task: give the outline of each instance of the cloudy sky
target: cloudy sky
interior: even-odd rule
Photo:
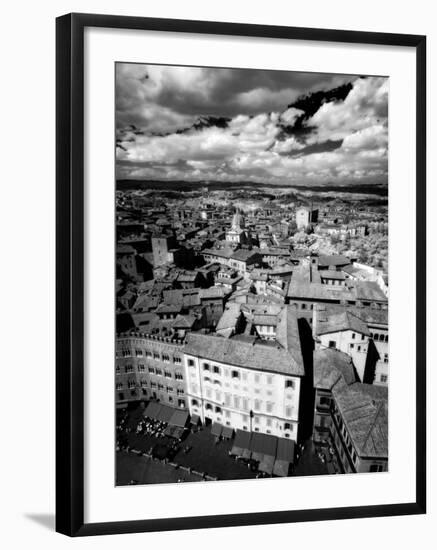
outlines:
[[[254,181],[282,184],[301,185],[307,183],[383,183],[387,182],[388,112],[388,79],[381,77],[255,70],[202,68],[118,63],[116,67],[116,143],[117,177],[124,179]]]

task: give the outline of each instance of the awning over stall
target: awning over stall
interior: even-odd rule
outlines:
[[[192,425],[196,426],[200,423],[200,419],[199,415],[195,414],[194,413],[191,417],[190,422]]]
[[[159,405],[159,410],[155,418],[160,421],[168,423],[173,414],[174,410],[166,405]]]
[[[233,435],[233,430],[232,428],[228,426],[224,426],[222,432],[222,434],[223,438],[228,439],[232,439]]]
[[[250,457],[250,446],[251,434],[252,433],[238,429],[237,428],[234,441],[233,446],[231,450],[231,454],[237,456],[248,458]]]
[[[292,440],[281,438],[278,441],[276,457],[273,469],[273,475],[284,477],[288,476],[290,464],[294,463],[295,442]]]
[[[164,435],[177,439],[181,438],[184,432],[184,428],[182,427],[177,426],[173,425],[168,425],[164,431]]]
[[[187,422],[189,414],[186,410],[176,409],[173,413],[169,421],[169,424],[183,428],[184,428]]]
[[[211,430],[211,434],[219,438],[222,433],[222,429],[223,429],[222,425],[216,422],[215,421],[212,425]]]
[[[156,402],[151,402],[150,401],[147,407],[143,413],[143,416],[151,418],[156,418],[157,414],[161,407],[161,405]]]
[[[256,461],[262,462],[264,455],[273,456],[274,459],[276,455],[277,438],[271,435],[255,432],[252,436],[250,447],[251,453],[251,458]]]
[[[269,475],[272,475],[275,461],[275,457],[270,455],[265,454],[258,467],[259,471],[263,472]]]

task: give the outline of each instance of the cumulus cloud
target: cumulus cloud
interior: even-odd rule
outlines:
[[[270,71],[116,64],[116,134],[117,178],[128,178],[201,180],[214,179],[225,181],[252,180],[277,183],[315,181],[384,181],[387,177],[388,80],[384,78]]]

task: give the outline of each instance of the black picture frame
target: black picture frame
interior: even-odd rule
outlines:
[[[56,505],[56,531],[71,536],[78,536],[251,525],[419,514],[426,512],[426,309],[426,196],[426,36],[260,25],[87,14],[66,14],[56,20],[56,153],[57,207],[56,266],[57,283],[56,294]],[[416,327],[416,497],[414,502],[384,505],[221,515],[99,523],[84,523],[84,516],[84,221],[84,31],[85,27],[98,27],[236,36],[382,45],[415,48],[417,61],[416,78],[416,251]]]

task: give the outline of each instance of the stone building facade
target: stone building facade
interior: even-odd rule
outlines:
[[[183,363],[183,339],[164,337],[139,333],[127,333],[118,335],[116,342],[116,356],[115,379],[116,404],[125,404],[131,401],[154,399],[172,407],[187,408],[186,385]]]

